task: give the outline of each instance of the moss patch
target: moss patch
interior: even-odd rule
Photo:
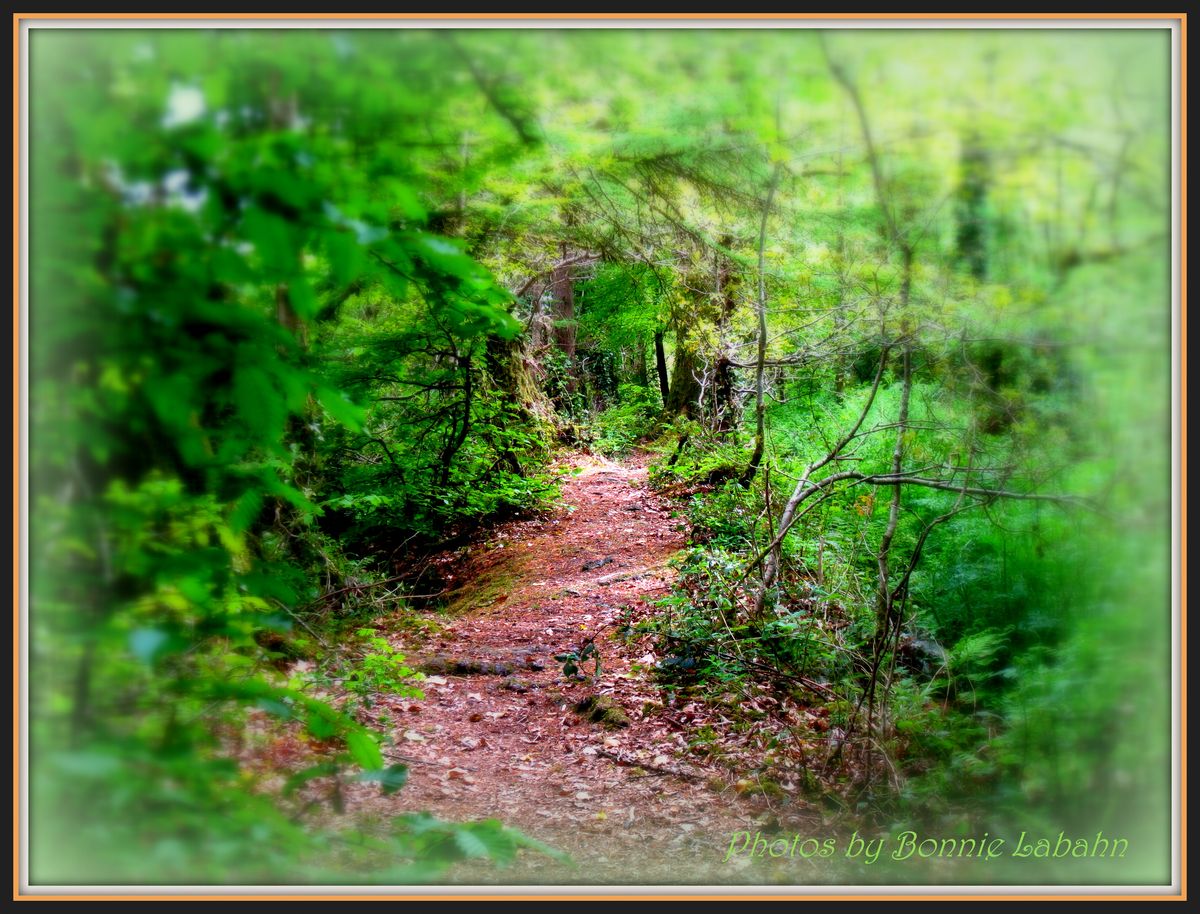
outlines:
[[[428,674],[451,675],[483,675],[508,676],[513,673],[513,665],[508,662],[474,658],[458,658],[438,656],[422,662],[419,666],[419,671]]]
[[[610,729],[620,729],[630,726],[630,719],[617,702],[608,695],[593,695],[585,698],[576,704],[575,711],[591,722],[601,724]]]
[[[521,576],[522,557],[506,557],[505,567],[484,575],[462,588],[453,600],[449,602],[445,610],[448,615],[458,615],[476,609],[489,607],[508,598]]]

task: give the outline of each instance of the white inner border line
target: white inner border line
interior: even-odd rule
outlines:
[[[115,20],[67,19],[38,19],[35,15],[21,21],[21,28],[151,29],[207,28],[212,29],[310,29],[314,28],[357,29],[395,28],[400,29],[648,29],[722,30],[737,29],[814,29],[837,30],[866,29],[943,29],[976,30],[980,28],[1021,29],[1170,29],[1178,34],[1175,20],[1169,18],[1120,20],[988,18],[983,14],[977,19],[756,19],[719,18],[694,20],[680,19],[447,19],[392,19],[385,17],[353,19],[339,17],[277,20],[265,18],[231,19],[165,19],[152,17]]]
[[[1182,341],[1180,337],[1182,239],[1180,233],[1181,220],[1180,99],[1181,33],[1178,20],[1172,18],[1123,20],[1051,19],[988,19],[985,13],[978,19],[719,19],[697,20],[675,19],[393,19],[385,17],[361,19],[318,18],[300,19],[156,19],[152,17],[114,20],[22,18],[18,37],[20,60],[19,136],[19,349],[20,367],[19,592],[20,608],[19,753],[21,772],[28,772],[28,390],[28,34],[30,28],[72,29],[351,29],[374,28],[437,29],[837,29],[1170,29],[1171,39],[1172,330],[1172,714],[1172,883],[1168,886],[922,886],[786,885],[636,886],[540,885],[269,886],[207,885],[181,886],[30,886],[28,876],[28,794],[26,778],[19,776],[19,890],[26,895],[339,895],[668,895],[993,895],[1174,895],[1180,892],[1181,864],[1181,598],[1181,455],[1180,412]]]

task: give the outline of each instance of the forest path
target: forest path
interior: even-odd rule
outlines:
[[[410,764],[409,781],[396,795],[363,800],[380,813],[425,810],[450,821],[495,817],[571,855],[572,867],[526,851],[506,870],[464,866],[451,880],[528,883],[692,883],[740,881],[738,862],[721,863],[733,832],[777,820],[768,800],[739,795],[728,772],[698,762],[687,746],[699,727],[691,704],[668,696],[652,677],[653,655],[649,638],[625,639],[618,631],[656,611],[652,603],[669,593],[674,571],[667,562],[685,545],[682,520],[649,488],[644,460],[621,464],[576,454],[567,460],[562,502],[551,515],[502,525],[458,567],[455,577],[463,582],[440,634],[417,642],[395,630],[388,635],[427,675],[424,701],[385,696],[372,710],[380,728],[395,733],[397,752]],[[629,725],[614,729],[587,719],[575,710],[581,700],[599,693],[617,702]],[[600,676],[593,682],[594,658],[579,663],[584,680],[568,678],[554,655],[576,650],[593,637],[601,658]]]

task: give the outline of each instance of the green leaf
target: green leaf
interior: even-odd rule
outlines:
[[[288,778],[284,784],[281,791],[284,796],[289,796],[313,779],[335,775],[338,770],[338,765],[330,760],[314,765],[295,773]]]
[[[253,364],[240,364],[234,375],[232,396],[239,413],[250,430],[260,435],[266,442],[274,443],[282,436],[286,419],[286,408],[272,377],[264,368]]]
[[[314,292],[308,281],[302,277],[296,277],[288,282],[288,296],[292,309],[301,320],[310,321],[317,315],[318,303]]]
[[[270,205],[272,198],[285,206],[294,210],[303,210],[309,207],[315,197],[312,184],[293,172],[277,169],[265,169],[255,172],[253,184],[264,204]]]
[[[465,828],[455,829],[454,836],[455,843],[464,856],[468,858],[483,858],[493,856],[488,844],[472,831]]]
[[[285,500],[304,513],[314,515],[322,513],[320,507],[311,501],[293,486],[288,485],[281,481],[274,473],[268,472],[262,477],[264,486],[269,493]]]
[[[229,526],[236,533],[242,533],[248,529],[260,512],[264,501],[264,497],[262,491],[256,488],[250,488],[236,502],[229,516]]]
[[[327,386],[319,386],[316,391],[316,395],[322,406],[333,419],[353,431],[357,432],[361,431],[365,416],[365,410],[354,403],[341,391]]]
[[[346,739],[347,747],[352,757],[358,765],[367,770],[375,770],[384,768],[384,762],[380,748],[374,737],[365,730],[354,730],[347,734]]]
[[[290,719],[293,715],[293,709],[286,704],[280,701],[265,697],[260,699],[256,704],[257,707],[273,715],[282,719]]]
[[[328,231],[324,236],[324,246],[334,280],[339,285],[344,286],[354,282],[362,271],[365,263],[365,252],[357,240],[349,231]]]
[[[415,222],[423,222],[427,217],[427,212],[417,195],[411,187],[397,180],[390,180],[385,183],[384,192],[388,201],[399,213],[403,218]]]
[[[509,834],[516,845],[528,848],[563,863],[574,863],[570,855],[523,833],[514,829],[505,828],[505,831]]]
[[[409,236],[408,240],[416,252],[428,265],[441,272],[462,280],[471,280],[486,279],[486,271],[468,255],[460,250],[456,244],[448,239],[430,234],[420,233]]]
[[[253,244],[261,259],[267,280],[284,281],[296,273],[299,251],[298,234],[288,222],[276,215],[255,207],[250,207],[243,217],[243,228],[246,238]]]
[[[374,770],[367,770],[359,773],[354,779],[360,781],[376,781],[381,783],[383,795],[390,795],[401,789],[407,781],[408,773],[408,767],[400,762],[382,769]]]
[[[319,740],[329,740],[337,733],[337,725],[322,713],[316,713],[311,708],[305,723],[310,735]]]

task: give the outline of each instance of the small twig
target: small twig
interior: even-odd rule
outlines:
[[[378,582],[354,584],[327,593],[302,606],[301,609],[307,609],[347,592],[369,589],[399,583],[409,577],[405,575],[391,578]],[[436,593],[426,594],[405,594],[399,596],[404,599],[430,599],[457,592],[462,587],[455,590],[444,590]]]
[[[310,633],[323,648],[330,651],[330,645],[312,628],[308,625],[298,613],[278,600],[273,601],[278,605],[306,630]]]
[[[385,756],[388,760],[392,760],[436,767],[445,767],[442,763],[434,761],[430,761],[395,753],[386,753]],[[474,771],[475,769],[466,765],[456,764],[453,767],[461,768],[470,771]]]
[[[627,767],[637,767],[648,773],[666,776],[673,776],[689,780],[699,780],[699,775],[677,769],[667,768],[626,758],[616,753],[603,749],[597,749],[597,754]]]

